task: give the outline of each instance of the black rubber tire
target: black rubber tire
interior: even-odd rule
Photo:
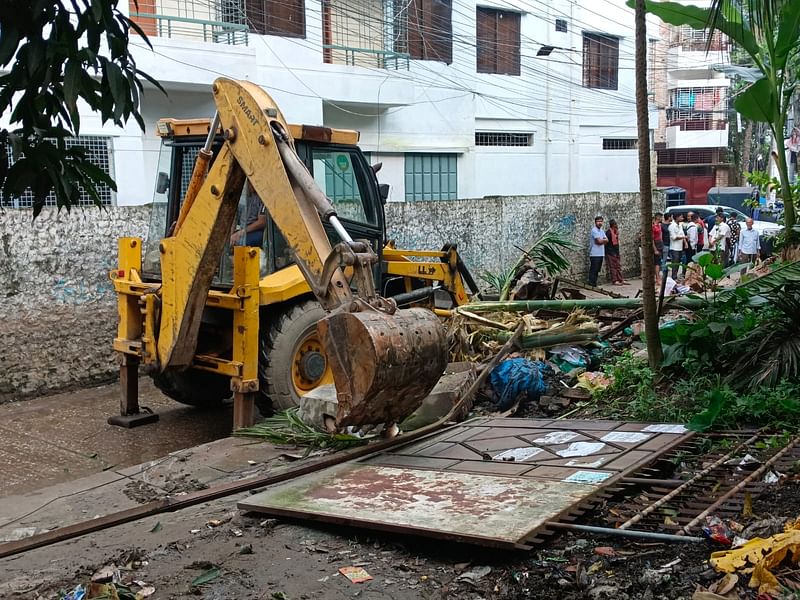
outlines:
[[[186,371],[161,373],[152,376],[155,386],[166,395],[179,403],[202,408],[211,408],[220,406],[224,401],[232,396],[229,378],[209,372],[192,369]]]
[[[259,392],[256,403],[262,415],[270,415],[275,411],[295,407],[300,399],[292,380],[293,361],[300,341],[311,331],[316,328],[317,322],[327,314],[316,300],[303,300],[293,304],[276,316],[269,319],[260,329],[259,366]]]

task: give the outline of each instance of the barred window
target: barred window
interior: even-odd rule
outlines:
[[[602,143],[603,150],[635,150],[638,146],[636,138],[603,138],[603,145]]]
[[[492,132],[475,132],[475,146],[513,146],[517,147],[533,145],[533,133]]]
[[[91,136],[87,135],[65,139],[66,147],[80,146],[84,147],[87,159],[93,164],[101,169],[108,175],[113,177],[112,144],[112,138],[105,136]],[[33,208],[34,195],[29,189],[18,198],[5,198],[0,191],[0,206],[10,208]],[[113,191],[107,184],[97,184],[96,189],[102,205],[110,207],[113,203]],[[78,205],[83,206],[89,206],[94,205],[94,198],[81,188]],[[44,206],[57,206],[55,194],[51,191],[45,200]],[[14,161],[10,147],[7,149],[9,166],[13,165]]]
[[[406,201],[423,200],[452,200],[457,199],[457,154],[428,154],[406,153],[405,158],[405,197]]]
[[[567,20],[563,19],[558,19],[558,17],[555,21],[555,31],[557,32],[568,33],[568,27]]]

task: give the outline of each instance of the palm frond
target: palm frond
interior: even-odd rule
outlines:
[[[797,380],[800,376],[800,282],[791,282],[769,293],[770,308],[775,314],[744,336],[723,345],[735,357],[729,370],[728,381],[733,387],[755,389],[761,386],[774,387],[784,379]]]
[[[514,275],[514,267],[495,273],[486,271],[480,275],[480,279],[487,283],[490,287],[500,293],[510,282]]]
[[[366,436],[362,437],[350,434],[338,433],[333,434],[321,431],[307,424],[299,417],[297,408],[291,408],[278,413],[250,427],[239,429],[233,432],[237,436],[259,438],[275,444],[282,444],[304,446],[311,448],[332,449],[338,450],[363,445],[369,442],[375,436]]]
[[[570,265],[569,260],[565,257],[564,252],[576,248],[576,244],[569,239],[561,226],[551,226],[543,232],[529,248],[523,251],[520,257],[512,269],[513,274],[501,291],[500,300],[504,301],[508,299],[511,286],[518,272],[526,262],[530,261],[534,267],[542,269],[551,277],[556,275],[568,269]]]

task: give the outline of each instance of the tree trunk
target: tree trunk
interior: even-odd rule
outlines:
[[[744,134],[744,138],[741,162],[741,177],[745,173],[753,170],[750,165],[751,157],[752,143],[753,125],[752,121],[747,120]]]
[[[641,207],[641,247],[643,308],[649,365],[654,369],[659,367],[662,357],[662,349],[659,334],[659,318],[656,311],[655,280],[655,269],[653,258],[653,248],[652,221],[653,216],[648,103],[647,84],[647,45],[645,0],[636,0],[635,13],[635,76],[639,163],[639,172]]]

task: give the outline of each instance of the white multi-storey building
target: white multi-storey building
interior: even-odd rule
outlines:
[[[143,97],[142,112],[149,129],[143,134],[132,120],[124,129],[100,125],[95,115],[83,115],[81,134],[117,179],[119,189],[113,201],[120,205],[150,202],[160,143],[154,132],[157,118],[210,117],[214,111],[209,85],[219,76],[253,81],[272,93],[290,122],[358,129],[361,133],[360,145],[373,162],[383,162],[380,180],[391,185],[390,201],[453,199],[485,196],[581,192],[625,192],[638,190],[634,85],[633,11],[619,0],[141,0],[130,1],[129,14],[149,36],[152,49],[136,34],[130,40],[138,66],[161,83],[169,95],[149,87]]]
[[[651,87],[654,91],[654,99],[659,111],[659,119],[655,137],[658,160],[657,182],[659,186],[677,186],[686,189],[686,203],[706,203],[709,188],[728,185],[730,164],[728,158],[730,80],[717,66],[730,64],[730,48],[728,39],[716,32],[709,43],[706,31],[661,24],[660,39],[651,43]],[[696,0],[694,4],[708,4],[707,0]]]

